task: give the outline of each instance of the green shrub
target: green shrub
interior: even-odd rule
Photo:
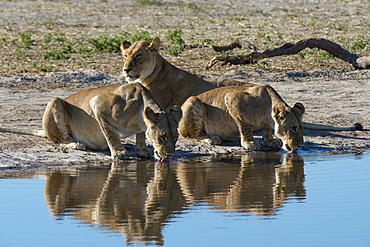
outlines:
[[[41,53],[40,57],[43,59],[52,60],[66,60],[70,58],[70,56],[62,49],[52,49],[45,51]]]
[[[170,42],[170,46],[167,50],[167,53],[177,56],[181,54],[183,50],[185,42],[184,41],[181,36],[182,34],[182,30],[176,27],[172,30],[168,31],[166,35],[166,39]]]
[[[65,33],[61,32],[57,33],[49,33],[44,35],[44,40],[45,44],[48,44],[53,42],[57,43],[62,44],[67,40]]]
[[[91,49],[90,48],[86,46],[81,44],[82,45],[77,45],[76,50],[77,50],[76,52],[82,55],[83,58],[85,58],[89,57],[91,53]]]
[[[125,37],[120,35],[116,35],[112,37],[102,36],[97,37],[99,38],[91,38],[87,39],[87,42],[91,44],[93,46],[93,50],[103,52],[116,52],[120,51],[120,45],[123,39],[124,41]]]
[[[41,64],[37,66],[37,70],[38,69],[43,72],[51,72],[54,68],[53,66],[49,65],[46,66],[42,64]]]
[[[19,49],[15,49],[12,54],[13,57],[17,59],[22,59],[26,58],[26,56],[23,50]]]
[[[139,31],[133,34],[130,34],[127,32],[122,33],[121,35],[117,35],[117,34],[112,37],[104,36],[100,36],[96,38],[91,38],[87,39],[87,42],[91,44],[93,46],[93,50],[101,52],[119,52],[120,50],[120,45],[123,40],[128,40],[131,42],[142,40],[149,42],[153,40],[148,31]]]
[[[30,48],[32,44],[33,45],[35,41],[31,38],[31,37],[33,33],[33,31],[29,31],[22,33],[23,32],[18,32],[18,34],[20,37],[20,41],[24,47],[29,48]]]
[[[126,35],[130,37],[127,37],[129,41],[133,42],[137,41],[142,40],[146,41],[151,42],[153,38],[151,37],[149,32],[147,31],[139,31],[135,33],[130,36],[128,35]]]
[[[301,50],[298,54],[298,56],[302,59],[306,58],[305,57],[313,55],[315,52],[314,50],[310,48],[308,48]]]

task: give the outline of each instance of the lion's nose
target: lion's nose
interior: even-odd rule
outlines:
[[[133,68],[124,68],[125,73],[128,74],[132,69]]]

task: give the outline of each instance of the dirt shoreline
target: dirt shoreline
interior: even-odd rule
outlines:
[[[370,98],[368,94],[370,90],[370,70],[360,71],[331,71],[321,72],[291,71],[287,73],[266,73],[259,71],[248,73],[242,73],[238,71],[230,71],[221,76],[209,74],[203,76],[208,80],[221,83],[227,79],[232,79],[272,85],[290,106],[299,101],[305,105],[306,109],[304,121],[308,122],[338,126],[350,126],[354,123],[359,122],[364,126],[365,131],[347,131],[333,132],[304,130],[305,143],[299,153],[304,154],[319,152],[341,153],[346,152],[361,152],[365,150],[370,150]],[[95,70],[87,70],[40,74],[25,74],[0,77],[0,96],[2,100],[0,104],[0,126],[26,128],[41,129],[42,114],[47,103],[53,96],[66,97],[78,91],[92,86],[121,83],[123,78],[116,76],[105,75]],[[0,169],[36,167],[42,165],[60,164],[65,165],[80,165],[97,162],[110,162],[109,152],[99,152],[72,150],[66,150],[44,138],[8,133],[0,133]],[[174,159],[199,155],[218,155],[222,154],[233,155],[240,154],[246,151],[241,148],[238,140],[215,146],[197,143],[180,137]],[[133,158],[137,158],[134,148],[134,136],[123,140]],[[255,133],[259,141],[261,141],[259,133]],[[262,151],[280,151],[266,149]]]
[[[227,44],[239,37],[257,46],[259,50],[270,49],[286,43],[311,38],[325,38],[360,56],[369,56],[370,5],[368,1],[358,0],[344,2],[340,0],[266,0],[262,1],[248,0],[223,1],[219,0],[202,1],[198,0],[128,0],[124,1],[110,0],[32,1],[16,0],[0,2],[0,126],[41,129],[41,120],[45,106],[52,97],[66,97],[80,90],[94,86],[121,83],[122,57],[118,51],[99,51],[88,40],[105,41],[117,36],[133,37],[143,33],[153,37],[160,37],[164,48],[172,44],[167,34],[177,27],[185,44],[196,47],[183,50],[177,57],[163,48],[160,53],[175,66],[199,75],[210,81],[220,84],[229,78],[252,83],[272,85],[290,106],[299,101],[305,105],[306,111],[303,121],[338,126],[351,126],[359,121],[368,131],[370,124],[370,70],[354,70],[348,63],[332,57],[319,49],[306,49],[300,55],[282,56],[262,60],[255,64],[226,66],[218,64],[208,70],[204,70],[213,57],[220,54],[213,51],[211,46]],[[6,133],[0,133],[0,169],[34,167],[50,164],[83,164],[91,162],[109,161],[109,153],[89,152],[63,149],[44,138]],[[305,145],[299,153],[304,154],[314,152],[359,152],[370,149],[370,131],[330,132],[305,130]],[[237,141],[218,146],[211,146],[180,138],[175,158],[192,156],[200,154],[233,154],[244,152]],[[229,54],[246,54],[251,50],[237,48]],[[128,138],[128,149],[134,157],[133,138]]]

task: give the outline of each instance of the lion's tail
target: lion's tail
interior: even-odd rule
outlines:
[[[41,137],[46,137],[45,132],[42,130],[23,129],[19,128],[6,128],[0,127],[0,132],[5,132],[18,134],[29,135]]]
[[[303,122],[303,125],[305,129],[314,130],[318,130],[337,131],[351,131],[360,130],[360,131],[364,130],[362,125],[359,123],[355,123],[353,126],[349,127],[338,127],[327,125],[315,124]]]

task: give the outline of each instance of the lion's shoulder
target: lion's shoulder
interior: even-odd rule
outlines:
[[[154,97],[165,109],[169,109],[173,105],[182,105],[187,98],[201,93],[217,87],[215,85],[202,79],[197,76],[186,71],[178,68],[170,63],[160,55],[159,50],[160,46],[160,42],[159,38],[154,38],[150,43],[145,41],[137,41],[132,44],[126,40],[121,43],[121,49],[124,61],[123,70],[123,74],[128,82],[139,82],[151,91]]]

